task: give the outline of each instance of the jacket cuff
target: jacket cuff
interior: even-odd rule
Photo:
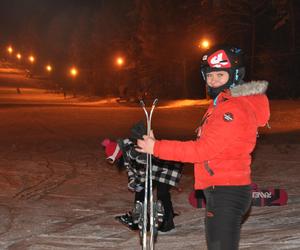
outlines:
[[[160,156],[159,155],[160,141],[159,140],[155,140],[153,152],[153,155],[156,157]]]

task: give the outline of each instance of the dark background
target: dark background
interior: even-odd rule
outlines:
[[[267,94],[273,99],[300,98],[299,74],[299,52],[300,48],[299,21],[300,1],[292,0],[154,0],[11,0],[0,0],[0,41],[1,51],[0,56],[7,60],[4,49],[10,44],[23,54],[32,53],[37,55],[37,62],[32,71],[42,72],[43,65],[50,62],[56,67],[51,78],[67,89],[72,87],[90,94],[103,96],[112,95],[120,95],[135,96],[142,92],[162,98],[197,98],[205,97],[205,90],[200,76],[199,61],[205,51],[197,46],[202,37],[209,39],[212,45],[219,43],[232,43],[243,48],[246,54],[247,72],[247,79],[264,79],[271,83]],[[65,73],[70,65],[77,65],[80,73],[77,79],[71,81]],[[125,66],[118,68],[113,61],[118,55],[125,57]]]

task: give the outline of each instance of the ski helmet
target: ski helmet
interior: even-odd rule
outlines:
[[[224,71],[228,72],[229,76],[227,83],[217,88],[213,88],[208,85],[208,91],[211,97],[214,98],[221,92],[226,89],[234,87],[235,85],[242,84],[245,73],[244,59],[243,52],[240,48],[234,46],[226,45],[220,45],[222,46],[217,46],[208,51],[202,58],[201,67],[201,73],[204,80],[206,81],[206,74],[215,71]]]

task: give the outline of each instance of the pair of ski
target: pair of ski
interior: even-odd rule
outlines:
[[[147,161],[145,173],[145,189],[144,202],[137,201],[132,212],[133,222],[138,224],[140,232],[140,237],[142,248],[144,250],[153,250],[155,242],[157,237],[158,231],[158,226],[160,222],[162,222],[164,212],[162,203],[158,200],[154,202],[153,196],[152,173],[152,156],[149,154],[147,154]],[[143,100],[140,100],[140,103],[144,111],[146,117],[147,127],[147,135],[150,135],[151,129],[151,123],[153,112],[159,99],[155,99],[152,104],[150,112],[147,111],[146,106]]]

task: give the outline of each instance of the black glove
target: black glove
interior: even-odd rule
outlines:
[[[131,138],[135,140],[139,139],[143,139],[143,135],[146,135],[147,134],[147,130],[145,126],[143,121],[140,121],[134,125],[131,129]]]

